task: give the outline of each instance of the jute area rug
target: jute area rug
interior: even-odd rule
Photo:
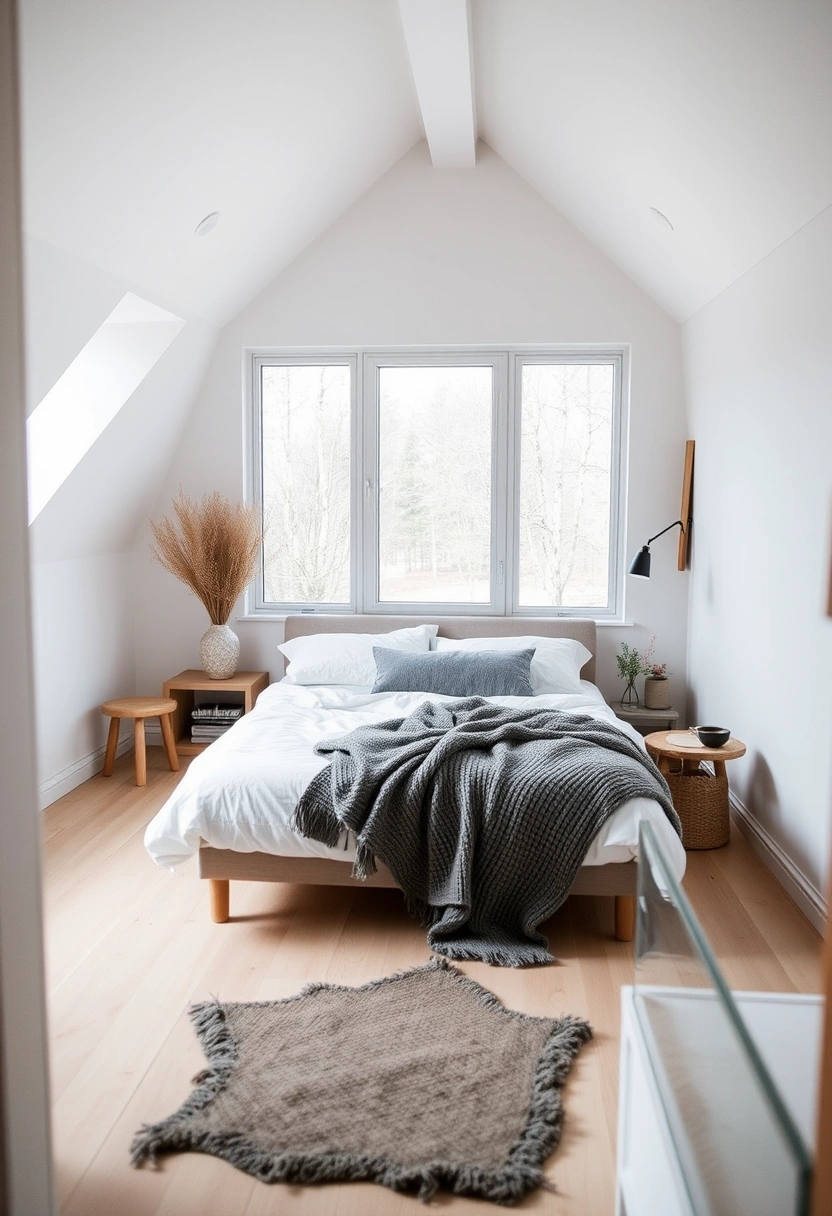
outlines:
[[[572,1017],[537,1018],[504,1008],[496,997],[441,958],[426,965],[355,988],[314,983],[287,1000],[257,1003],[201,1003],[189,1011],[208,1063],[184,1105],[167,1120],[141,1128],[131,1148],[135,1166],[164,1153],[191,1150],[216,1155],[264,1182],[321,1183],[353,1179],[372,1180],[398,1191],[412,1191],[426,1201],[440,1188],[509,1205],[541,1183],[543,1164],[560,1139],[563,1117],[560,1089],[580,1046],[592,1036],[588,1023]]]

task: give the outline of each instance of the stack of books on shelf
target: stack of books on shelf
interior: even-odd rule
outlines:
[[[191,712],[191,742],[199,744],[209,744],[226,732],[244,714],[243,706],[237,705],[200,705]]]

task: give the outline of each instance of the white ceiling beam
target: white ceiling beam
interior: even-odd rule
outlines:
[[[471,168],[475,166],[477,130],[470,0],[399,0],[403,28],[425,132],[433,165],[438,168]]]

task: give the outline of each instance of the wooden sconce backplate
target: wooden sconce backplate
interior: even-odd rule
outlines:
[[[693,475],[695,440],[686,441],[680,518],[684,527],[679,536],[677,566],[679,571],[685,571],[690,551],[690,521],[692,512]]]

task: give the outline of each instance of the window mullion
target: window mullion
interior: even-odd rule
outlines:
[[[351,513],[350,536],[350,589],[353,612],[360,612],[363,592],[360,580],[364,562],[363,503],[361,494],[363,455],[362,365],[357,355],[351,358],[351,446],[350,471],[351,481],[350,492]]]
[[[507,361],[506,382],[506,426],[505,435],[507,470],[505,500],[505,539],[506,561],[505,612],[513,615],[516,611],[519,598],[519,558],[518,531],[519,451],[518,433],[519,419],[519,396],[518,391],[519,361],[515,353],[510,353]]]
[[[510,481],[510,458],[508,440],[509,399],[508,382],[510,359],[502,354],[493,364],[495,410],[492,431],[492,473],[493,481],[492,504],[492,599],[493,611],[502,616],[509,612],[511,576],[507,539],[508,531],[508,489]]]
[[[366,613],[375,610],[377,596],[378,536],[377,436],[378,432],[377,375],[376,361],[370,355],[364,355],[362,362],[362,379],[361,402],[363,432],[362,461],[358,491],[361,501],[361,510],[363,522],[363,563],[360,575],[360,596],[359,611]]]

